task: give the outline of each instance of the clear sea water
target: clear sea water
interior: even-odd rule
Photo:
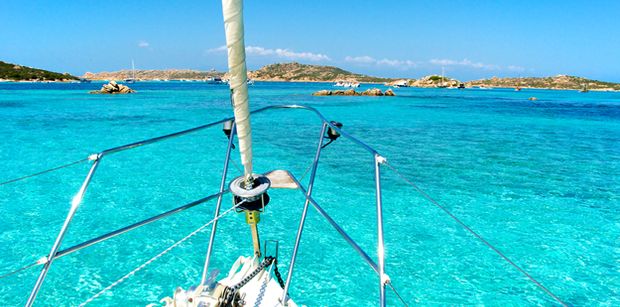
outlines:
[[[258,83],[251,88],[251,107],[293,103],[315,106],[329,118],[343,123],[346,130],[374,147],[405,174],[568,303],[581,306],[620,305],[620,93],[531,90],[500,90],[397,89],[397,97],[314,97],[309,94],[332,85],[316,83]],[[107,148],[207,123],[231,115],[227,86],[180,82],[176,83],[138,83],[133,86],[139,93],[125,96],[88,95],[101,84],[0,84],[0,181],[72,161]],[[552,300],[504,261],[384,168],[384,205],[387,272],[403,296],[414,305],[555,305]],[[64,248],[216,192],[224,159],[226,140],[220,127],[105,157],[63,243]],[[42,306],[69,306],[78,304],[212,218],[213,201],[55,261],[36,302]],[[47,254],[89,166],[85,163],[0,188],[0,275]],[[334,230],[311,207],[290,292],[296,302],[310,306],[376,306],[378,293],[377,276]],[[349,141],[341,139],[324,149],[313,196],[374,258],[376,239],[372,157]],[[278,169],[289,169],[300,178],[312,160],[321,122],[306,111],[274,111],[253,117],[256,172]],[[206,230],[92,303],[96,305],[138,306],[155,303],[179,286],[186,288],[199,281],[208,237]],[[276,190],[259,226],[262,240],[280,240],[280,269],[286,273],[304,198],[296,191]],[[233,214],[221,219],[212,266],[226,271],[239,254],[251,255],[250,233],[242,215]],[[40,270],[35,268],[0,280],[0,301],[6,306],[23,305]],[[399,305],[395,297],[388,289],[388,304]],[[233,166],[229,179],[240,174]]]

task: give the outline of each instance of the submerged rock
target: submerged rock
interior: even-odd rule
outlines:
[[[110,81],[108,84],[104,84],[100,90],[96,91],[92,91],[89,93],[94,94],[123,94],[134,93],[135,91],[127,86],[120,84],[114,81]]]

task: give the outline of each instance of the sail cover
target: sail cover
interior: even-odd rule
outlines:
[[[228,57],[228,64],[230,77],[229,84],[231,91],[231,98],[233,107],[240,152],[246,178],[252,175],[252,144],[247,81],[247,71],[245,59],[244,29],[243,20],[243,5],[242,0],[222,0],[223,15],[224,19]]]

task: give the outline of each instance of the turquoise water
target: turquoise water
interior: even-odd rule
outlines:
[[[498,90],[398,89],[396,97],[311,97],[310,93],[331,85],[310,83],[258,83],[250,89],[252,107],[293,103],[315,106],[329,118],[343,122],[347,131],[372,145],[394,165],[564,300],[574,305],[620,305],[620,93],[526,90]],[[103,149],[207,123],[231,115],[226,87],[197,83],[136,83],[136,95],[122,96],[88,95],[101,84],[0,84],[0,181],[79,159]],[[495,254],[384,168],[384,207],[387,273],[408,302],[429,305],[553,305],[553,301]],[[104,158],[64,241],[63,248],[216,192],[224,159],[226,140],[219,127]],[[213,201],[55,261],[38,298],[38,305],[77,305],[212,218]],[[0,274],[34,261],[48,252],[75,194],[89,167],[83,164],[9,185],[0,186]],[[291,290],[294,300],[309,306],[323,305],[370,306],[377,302],[377,276],[315,211],[310,209]],[[372,257],[376,240],[372,157],[349,141],[341,139],[324,149],[313,195]],[[256,172],[288,168],[300,178],[312,160],[321,123],[307,111],[266,112],[253,118]],[[199,281],[209,231],[201,233],[92,303],[96,305],[146,305],[172,294],[177,285],[186,288]],[[260,225],[261,239],[280,240],[280,268],[285,274],[304,200],[297,191],[274,190]],[[241,215],[232,214],[221,220],[212,266],[226,270],[239,254],[251,254],[250,232]],[[4,305],[23,305],[39,271],[39,267],[0,280],[0,299]],[[388,291],[388,304],[399,305],[394,295]],[[240,173],[233,166],[230,178]],[[535,103],[527,100],[532,96],[540,98]]]

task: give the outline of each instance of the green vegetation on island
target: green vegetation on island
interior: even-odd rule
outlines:
[[[475,86],[513,88],[533,88],[556,89],[566,89],[581,90],[583,89],[605,91],[620,90],[620,83],[614,83],[588,79],[581,77],[562,75],[551,77],[534,77],[512,78],[500,78],[494,77],[489,79],[485,79],[466,82],[466,86],[470,87]]]
[[[134,70],[136,71],[128,70],[123,70],[112,72],[97,72],[99,73],[86,72],[81,78],[92,80],[124,80],[130,78],[134,78],[138,80],[203,80],[212,77],[223,77],[224,73],[213,70],[209,71],[202,71],[186,69],[147,70]]]
[[[447,76],[431,75],[415,79],[383,78],[354,73],[334,66],[312,65],[292,62],[290,63],[279,63],[267,65],[257,70],[248,72],[248,78],[259,81],[291,81],[314,82],[335,82],[339,81],[373,83],[384,83],[391,86],[405,86],[427,88],[451,87],[524,88],[563,89],[606,91],[620,90],[620,83],[605,82],[572,76],[562,75],[552,77],[494,78],[464,82]],[[183,69],[170,69],[166,70],[124,70],[113,72],[86,73],[82,77],[86,79],[97,80],[122,80],[134,77],[138,80],[203,80],[213,77],[218,77],[225,80],[229,78],[227,73],[213,70],[209,71],[203,71]]]
[[[310,65],[293,62],[291,63],[280,63],[267,65],[255,71],[250,72],[250,78],[257,80],[282,81],[302,81],[325,82],[335,82],[341,80],[348,80],[360,82],[387,82],[394,79],[386,78],[374,77],[366,75],[353,73],[334,66]]]
[[[361,82],[385,82],[393,80],[388,78],[380,78],[354,73],[332,66],[311,65],[292,62],[294,63],[280,63],[267,65],[255,71],[249,71],[248,76],[252,79],[262,81],[301,81],[324,82],[335,82],[341,80],[347,80]],[[202,80],[211,77],[220,77],[224,79],[228,79],[228,73],[220,72],[214,70],[208,71],[169,69],[167,70],[136,70],[133,72],[130,70],[124,70],[113,72],[85,73],[82,77],[86,79],[95,80],[122,80],[130,78],[134,75],[137,80]]]
[[[45,70],[28,67],[0,61],[0,80],[19,81],[65,81],[78,80],[78,78],[67,73],[58,73]]]

